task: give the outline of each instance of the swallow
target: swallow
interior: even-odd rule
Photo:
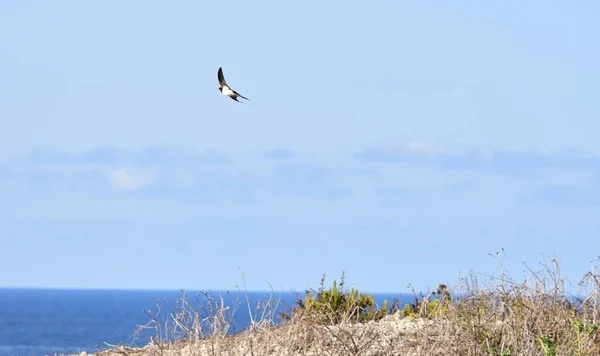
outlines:
[[[222,69],[221,66],[218,70],[218,80],[220,85],[219,89],[222,94],[230,97],[231,99],[241,103],[241,102],[237,100],[238,97],[245,98],[243,99],[249,100],[251,100],[245,97],[238,93],[234,90],[229,87],[224,78]]]

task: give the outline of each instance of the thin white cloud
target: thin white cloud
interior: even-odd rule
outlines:
[[[93,148],[80,152],[70,152],[58,150],[50,147],[36,147],[32,149],[28,156],[28,162],[33,163],[66,164],[68,163],[77,164],[133,165],[142,166],[154,166],[158,165],[163,166],[207,165],[226,165],[232,163],[224,152],[209,149],[200,151],[179,147],[152,145],[136,150],[127,150],[109,146],[101,146]]]
[[[132,168],[120,168],[113,170],[109,173],[108,178],[109,184],[112,189],[122,191],[132,191],[144,189],[156,182],[156,177],[152,172],[139,170]]]
[[[484,170],[492,172],[512,174],[531,173],[545,169],[557,168],[572,170],[581,170],[598,169],[600,165],[600,156],[572,149],[566,149],[552,152],[514,151],[499,149],[491,147],[467,147],[430,144],[418,141],[413,141],[406,144],[392,146],[388,145],[380,145],[371,147],[355,153],[354,158],[362,161],[378,163],[428,164],[447,169],[459,169]]]
[[[447,154],[451,152],[449,148],[439,145],[427,143],[419,141],[410,141],[406,146],[407,150],[413,152],[417,154],[422,154],[430,156],[441,156]]]
[[[357,152],[354,156],[305,154],[289,149],[269,150],[277,159],[268,154],[235,155],[232,164],[221,164],[218,157],[230,157],[222,152],[203,156],[208,150],[198,153],[172,147],[149,147],[130,152],[129,158],[112,159],[112,152],[126,152],[118,149],[90,149],[95,155],[72,153],[69,160],[55,159],[51,149],[38,152],[37,158],[47,155],[50,159],[27,159],[4,169],[4,179],[44,192],[70,190],[104,193],[108,190],[135,193],[182,202],[236,202],[242,204],[272,199],[307,197],[321,201],[364,200],[378,204],[383,189],[386,203],[408,204],[412,200],[427,196],[482,191],[504,188],[513,197],[530,194],[540,187],[551,185],[578,185],[588,182],[591,174],[600,170],[599,157],[571,150],[548,152],[507,151],[490,147],[465,147],[461,145],[414,140],[379,145]],[[394,189],[398,194],[391,200],[392,192],[384,189]],[[77,157],[95,157],[89,161]],[[401,195],[407,191],[413,193]]]

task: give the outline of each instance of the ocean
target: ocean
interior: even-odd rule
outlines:
[[[173,311],[180,305],[177,301],[183,295],[181,291],[149,290],[79,290],[57,289],[0,289],[0,356],[38,356],[68,353],[91,352],[109,348],[105,343],[140,347],[147,344],[156,331],[147,330],[134,339],[138,326],[146,324],[156,315],[158,302],[161,310],[157,320],[164,320],[164,316]],[[230,312],[234,310],[230,333],[239,332],[251,324],[251,316],[248,305],[252,308],[252,318],[256,320],[260,318],[260,310],[256,311],[256,306],[267,301],[270,296],[275,300],[279,300],[277,311],[286,311],[295,304],[297,294],[289,292],[252,292],[244,293],[236,291],[230,292],[215,291],[208,294],[214,298],[222,297]],[[206,315],[206,308],[212,304],[199,291],[186,291],[187,298],[195,309]],[[400,298],[400,305],[414,301],[412,295],[386,294],[374,294],[376,301],[381,304],[385,298],[391,302],[394,298]],[[149,309],[150,315],[146,314]]]

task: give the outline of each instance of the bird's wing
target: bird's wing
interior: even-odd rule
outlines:
[[[226,85],[226,83],[221,66],[218,70],[218,79],[219,83],[221,86]]]
[[[247,100],[251,100],[247,98],[240,94],[234,90],[232,89],[233,92],[240,97],[241,97]]]

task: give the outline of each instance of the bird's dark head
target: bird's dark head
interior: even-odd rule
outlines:
[[[221,93],[222,91],[222,87],[220,87],[218,88]]]

